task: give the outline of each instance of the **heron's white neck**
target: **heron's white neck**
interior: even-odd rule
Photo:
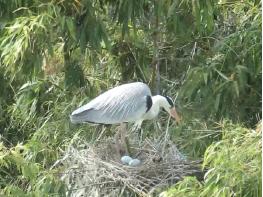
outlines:
[[[149,111],[145,114],[145,119],[151,119],[155,118],[158,114],[160,110],[160,107],[165,107],[166,102],[167,102],[165,98],[166,97],[164,97],[160,95],[155,95],[157,96],[153,96],[152,99],[152,106]]]

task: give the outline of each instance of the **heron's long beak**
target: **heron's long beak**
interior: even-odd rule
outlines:
[[[181,122],[181,118],[178,114],[175,108],[176,107],[174,107],[170,109],[170,115],[175,119],[177,123],[180,123]]]

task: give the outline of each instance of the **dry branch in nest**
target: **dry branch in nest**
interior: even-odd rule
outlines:
[[[174,144],[170,141],[165,140],[161,141],[152,140],[150,141],[146,139],[139,148],[132,144],[133,158],[137,158],[141,160],[142,163],[138,166],[134,167],[122,164],[114,146],[114,140],[111,138],[108,139],[95,145],[86,144],[84,149],[80,149],[71,147],[64,153],[64,157],[55,164],[56,165],[59,163],[63,164],[65,170],[61,178],[65,182],[68,187],[68,196],[145,196],[157,194],[162,190],[182,179],[182,177],[189,175],[195,175],[200,174],[200,162],[196,161],[188,161],[182,156]]]

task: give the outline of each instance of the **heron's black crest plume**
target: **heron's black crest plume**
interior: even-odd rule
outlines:
[[[152,106],[152,102],[153,104],[151,96],[148,95],[146,98],[146,105],[147,109],[146,112],[148,112]]]
[[[171,98],[167,96],[164,96],[172,108],[174,105],[174,104]]]

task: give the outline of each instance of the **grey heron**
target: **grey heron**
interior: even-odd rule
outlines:
[[[172,100],[170,97],[158,95],[152,96],[150,89],[145,83],[139,82],[130,83],[121,85],[111,89],[101,94],[86,104],[73,111],[70,117],[71,123],[82,123],[87,122],[101,124],[116,124],[120,123],[122,130],[125,130],[124,125],[128,122],[134,122],[137,128],[140,128],[143,121],[149,119],[153,119],[159,114],[160,108],[164,108],[177,122],[180,122],[180,118],[175,108]],[[125,133],[120,133],[122,140],[124,140],[123,135]],[[126,149],[127,152],[127,146]]]

